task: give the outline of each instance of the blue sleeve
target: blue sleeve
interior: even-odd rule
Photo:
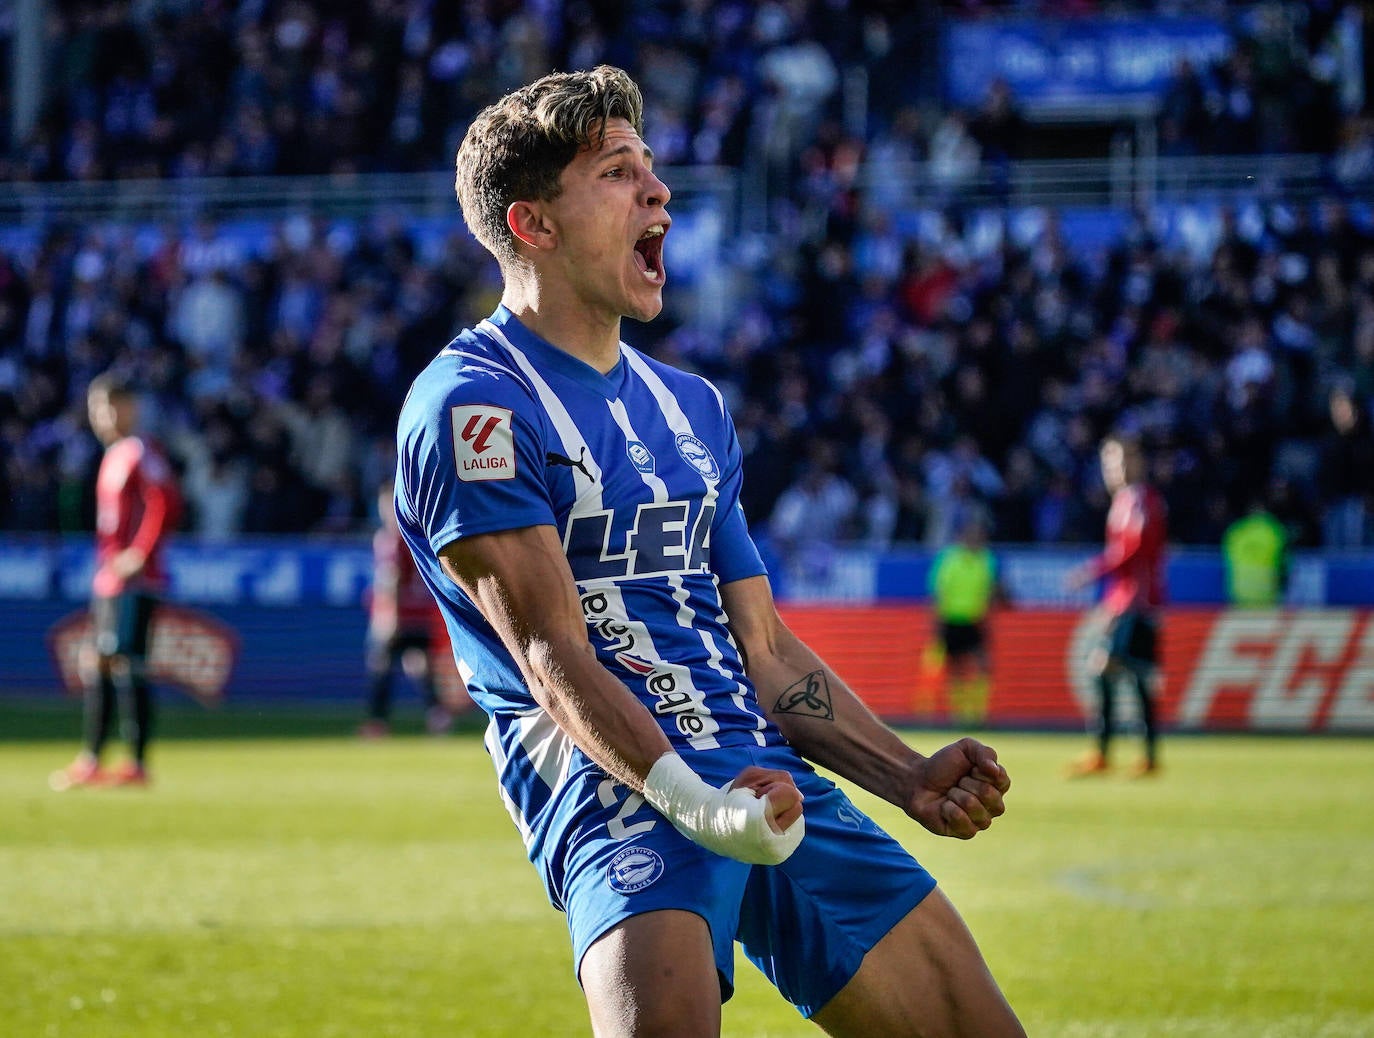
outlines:
[[[726,459],[719,484],[716,511],[711,530],[711,568],[723,584],[764,574],[767,570],[751,537],[739,498],[742,481],[742,452],[730,415],[725,411],[723,429]]]
[[[557,525],[547,488],[539,411],[519,381],[480,373],[478,377],[465,377],[436,393],[419,381],[403,407],[398,426],[398,505],[419,528],[436,554],[446,545],[462,537],[538,525]]]

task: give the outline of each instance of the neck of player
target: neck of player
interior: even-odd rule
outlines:
[[[549,343],[582,361],[603,374],[609,374],[620,360],[620,315],[588,306],[583,300],[572,298],[560,299],[552,279],[531,278],[516,281],[508,279],[502,299],[503,305],[515,315],[525,327]]]

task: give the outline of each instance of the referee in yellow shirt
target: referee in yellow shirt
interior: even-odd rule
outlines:
[[[990,668],[987,646],[986,620],[991,604],[1005,602],[998,575],[996,559],[987,545],[986,520],[976,512],[967,518],[960,529],[958,540],[940,551],[933,561],[929,578],[929,586],[938,623],[938,635],[945,660],[950,716],[960,726],[979,727],[985,719],[990,695]]]

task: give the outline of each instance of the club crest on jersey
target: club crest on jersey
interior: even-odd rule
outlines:
[[[675,441],[678,452],[704,479],[715,480],[719,478],[719,469],[715,459],[705,444],[698,438],[688,433],[679,433]]]
[[[451,420],[456,470],[460,480],[467,482],[511,479],[517,474],[511,409],[487,405],[457,405],[451,408]]]
[[[644,889],[656,882],[664,873],[665,865],[662,857],[655,851],[647,847],[633,846],[620,851],[607,866],[607,884],[617,893],[630,894]]]
[[[653,455],[641,441],[631,439],[627,444],[627,453],[635,469],[643,474],[653,474],[655,467],[655,461]]]

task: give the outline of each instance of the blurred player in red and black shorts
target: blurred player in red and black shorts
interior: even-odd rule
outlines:
[[[1151,774],[1158,770],[1158,726],[1153,695],[1159,648],[1159,612],[1165,591],[1163,558],[1167,533],[1167,508],[1161,495],[1146,482],[1146,462],[1140,443],[1131,437],[1113,434],[1104,440],[1099,451],[1103,480],[1112,497],[1107,519],[1104,551],[1070,575],[1070,587],[1082,587],[1098,579],[1104,580],[1103,594],[1097,610],[1104,625],[1102,641],[1089,658],[1099,694],[1099,713],[1094,725],[1097,747],[1071,767],[1071,776],[1102,773],[1109,769],[1109,749],[1114,727],[1114,693],[1118,682],[1125,681],[1138,695],[1144,731],[1144,756],[1135,769],[1136,774]]]
[[[398,666],[418,685],[424,699],[426,729],[432,734],[442,734],[452,726],[453,714],[440,700],[432,658],[435,602],[420,576],[410,551],[400,534],[395,515],[392,481],[387,480],[380,488],[376,505],[381,524],[373,536],[373,582],[369,604],[367,664],[369,682],[367,716],[359,731],[364,738],[376,738],[388,735],[392,702],[393,680]]]
[[[109,371],[92,379],[87,396],[90,425],[105,449],[96,482],[96,563],[92,589],[92,643],[82,653],[82,671],[86,686],[83,750],[69,766],[51,776],[54,789],[91,785],[142,785],[147,783],[147,753],[152,730],[153,698],[146,668],[153,616],[167,582],[161,547],[179,519],[181,503],[172,468],[152,441],[138,435],[138,399],[129,382]],[[120,712],[130,758],[114,771],[101,768],[102,752]]]

